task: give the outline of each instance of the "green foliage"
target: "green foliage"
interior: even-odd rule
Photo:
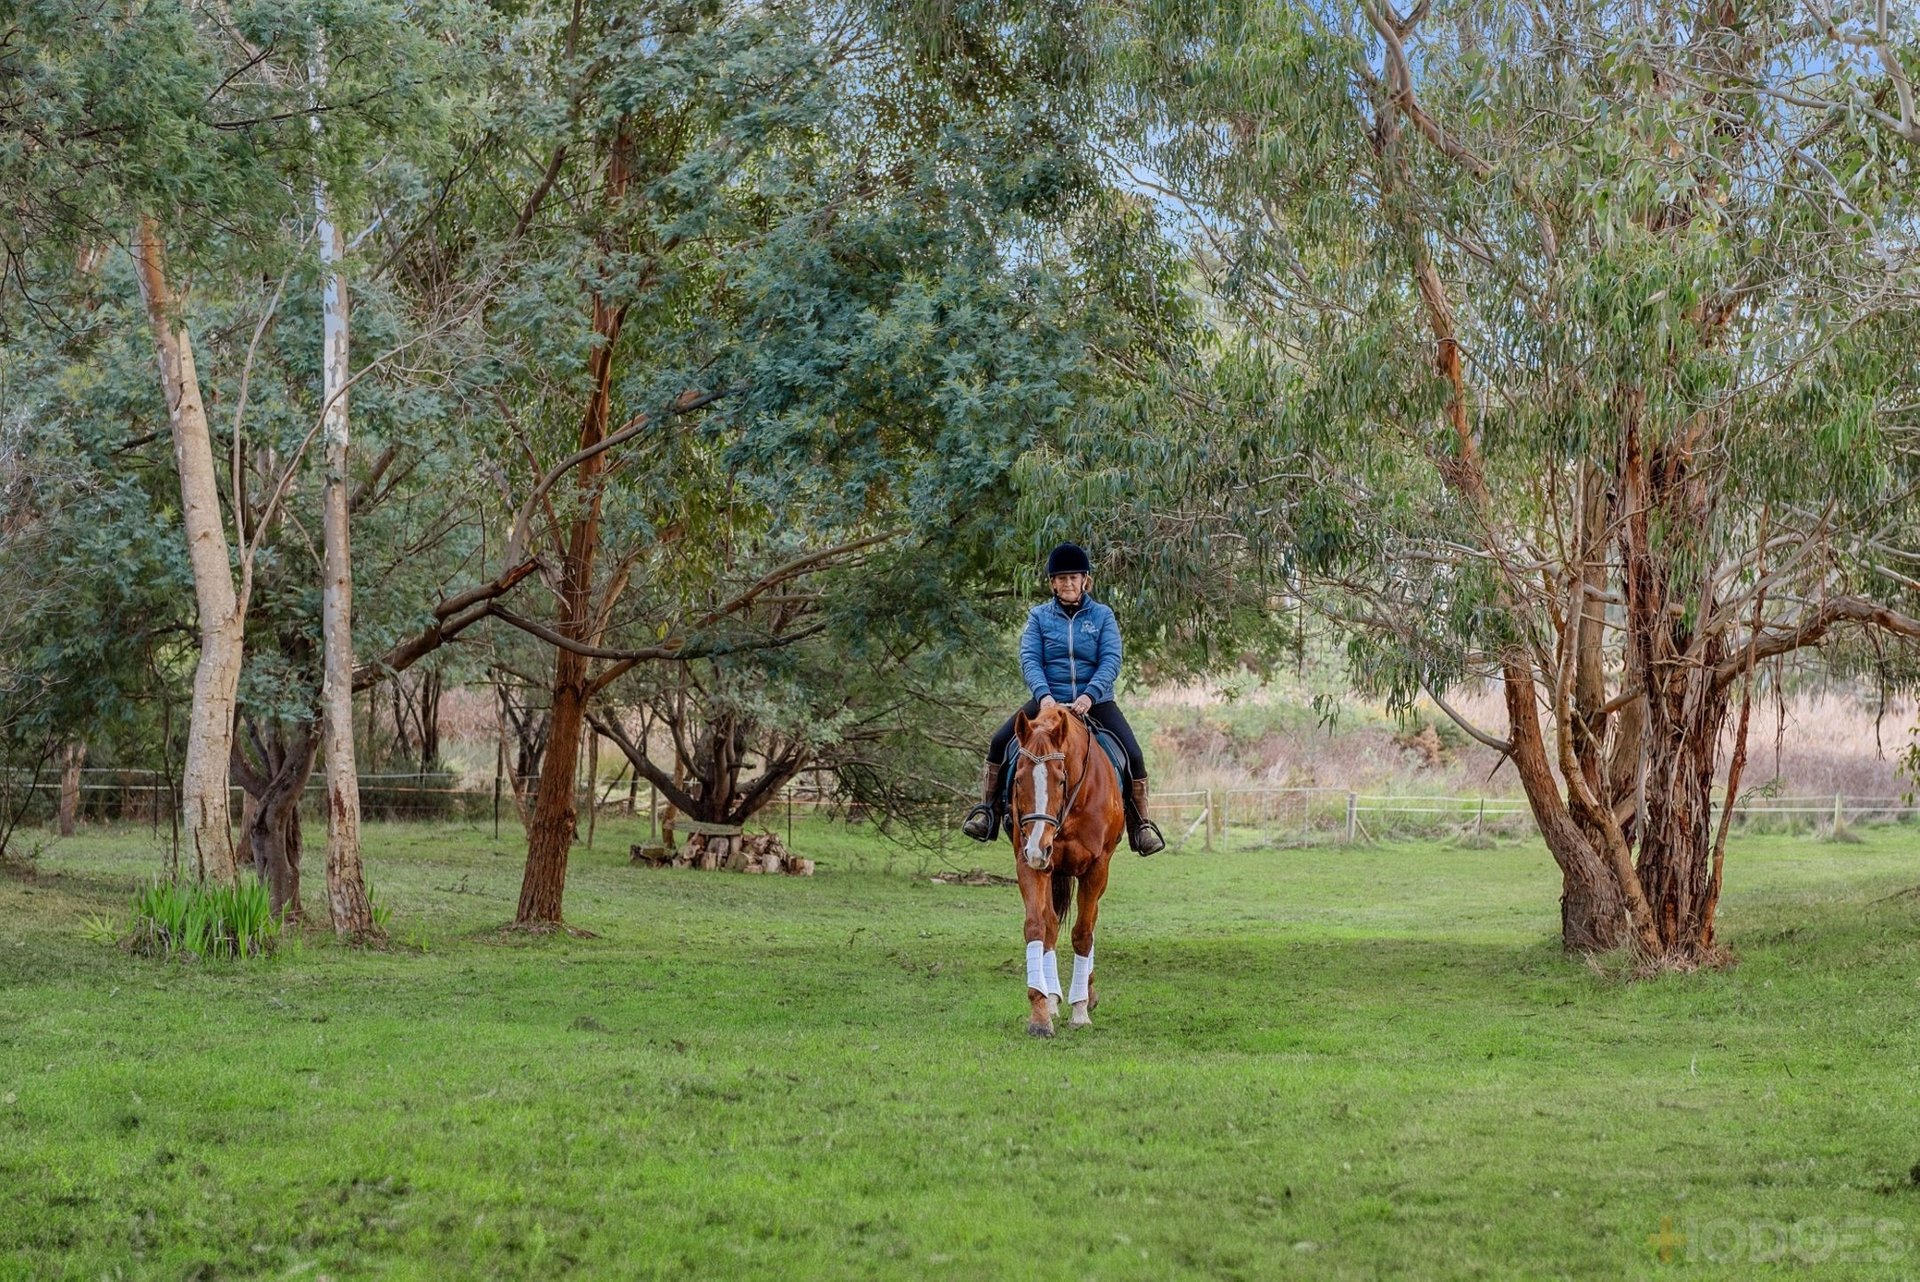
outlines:
[[[375,932],[381,937],[389,936],[393,917],[392,904],[377,897],[371,885],[367,885],[367,891]]]
[[[262,956],[274,950],[282,927],[272,914],[266,885],[246,878],[231,887],[158,879],[136,891],[125,942],[136,952],[155,958],[202,961]]]
[[[80,936],[95,945],[118,945],[127,933],[123,919],[103,912],[94,911],[82,916],[79,923]]]
[[[1412,20],[1397,39],[1408,48],[1407,90],[1431,128],[1394,106],[1393,59],[1362,8],[1220,2],[1119,6],[1105,14],[1099,37],[1117,149],[1164,194],[1213,329],[1197,360],[1169,367],[1151,438],[1143,414],[1081,434],[1070,453],[1022,477],[1057,508],[1078,491],[1099,495],[1133,553],[1158,569],[1160,612],[1216,622],[1257,615],[1274,598],[1305,599],[1357,634],[1352,666],[1369,689],[1400,702],[1488,670],[1494,653],[1530,646],[1553,678],[1553,600],[1579,538],[1584,476],[1619,502],[1630,446],[1652,462],[1646,544],[1653,590],[1673,599],[1674,647],[1698,662],[1697,638],[1751,636],[1750,609],[1701,610],[1702,600],[1747,601],[1760,579],[1762,530],[1820,555],[1770,560],[1766,636],[1796,627],[1809,601],[1851,592],[1914,615],[1919,599],[1899,553],[1920,527],[1920,456],[1907,429],[1919,269],[1905,196],[1916,153],[1885,115],[1858,114],[1847,95],[1885,92],[1861,43],[1778,17],[1700,24],[1661,7],[1593,6],[1543,25],[1527,7],[1494,3]],[[1436,363],[1436,322],[1415,280],[1431,264],[1463,357],[1464,439],[1445,413],[1452,389]],[[1596,548],[1617,607],[1619,519]],[[1470,451],[1488,498],[1455,483]],[[1887,663],[1890,679],[1913,680],[1912,653]]]

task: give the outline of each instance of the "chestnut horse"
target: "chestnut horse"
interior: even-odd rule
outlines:
[[[1051,1037],[1061,995],[1056,946],[1060,925],[1078,881],[1080,901],[1072,933],[1074,960],[1069,996],[1072,1028],[1087,1027],[1097,1002],[1093,992],[1094,936],[1099,900],[1106,887],[1111,857],[1126,828],[1119,777],[1083,719],[1059,704],[1032,717],[1016,715],[1009,832],[1016,854],[1016,872],[1025,907],[1026,970],[1030,1013],[1027,1031],[1034,1036]]]

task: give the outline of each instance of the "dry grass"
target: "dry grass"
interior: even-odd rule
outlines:
[[[1339,698],[1331,722],[1319,722],[1297,681],[1254,687],[1232,682],[1162,688],[1134,701],[1135,719],[1144,728],[1157,786],[1164,791],[1242,788],[1332,788],[1384,795],[1515,796],[1519,789],[1512,769],[1494,752],[1468,737],[1432,704],[1423,702],[1410,719],[1393,719],[1381,707]],[[1899,761],[1917,717],[1912,702],[1880,704],[1871,694],[1831,691],[1791,696],[1779,710],[1770,702],[1754,710],[1746,791],[1803,797],[1898,798],[1913,788]],[[1505,717],[1499,694],[1490,689],[1460,691],[1448,700],[1477,727],[1498,733]],[[1722,757],[1731,758],[1732,728]]]

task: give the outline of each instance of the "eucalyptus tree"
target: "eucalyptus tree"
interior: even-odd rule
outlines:
[[[70,462],[37,446],[24,415],[13,409],[0,413],[0,871],[10,867],[9,848],[14,832],[35,807],[44,772],[64,746],[73,743],[69,713],[74,695],[67,673],[35,661],[36,642],[61,609],[61,599],[73,589],[72,571],[60,567],[59,546],[72,531],[68,519],[76,478]],[[0,360],[0,388],[18,376],[12,361]],[[60,797],[63,836],[68,823],[69,791],[63,778]]]
[[[1358,679],[1402,705],[1424,693],[1512,763],[1563,879],[1563,940],[1570,950],[1634,946],[1683,966],[1713,958],[1728,822],[1738,800],[1755,684],[1846,633],[1869,633],[1901,646],[1917,637],[1913,543],[1920,479],[1914,450],[1916,245],[1910,198],[1917,135],[1906,72],[1919,54],[1906,23],[1813,5],[1470,4],[1441,11],[1364,0],[1357,6],[1216,3],[1121,7],[1107,29],[1125,125],[1113,131],[1116,156],[1184,218],[1220,339],[1204,370],[1176,379],[1185,413],[1162,446],[1107,452],[1103,488],[1140,494],[1133,527],[1146,542],[1225,536],[1219,552],[1275,604],[1305,599],[1346,629]],[[1498,683],[1505,725],[1481,727],[1454,713],[1447,693],[1474,678]],[[1185,485],[1156,485],[1139,464],[1155,457]]]
[[[530,12],[499,47],[497,88],[470,144],[473,163],[447,173],[419,235],[395,247],[399,272],[425,284],[485,275],[499,282],[474,334],[479,359],[467,369],[468,426],[500,488],[509,536],[489,564],[535,564],[543,607],[486,601],[474,607],[554,647],[548,731],[530,820],[519,924],[544,929],[560,923],[581,737],[591,703],[637,665],[781,648],[804,639],[755,612],[762,595],[885,546],[974,571],[1002,535],[995,518],[1010,461],[1067,413],[1088,376],[1086,318],[1124,310],[1099,297],[1143,238],[1113,234],[1109,195],[1040,72],[1013,56],[1032,33],[1011,24],[944,68],[984,67],[969,96],[949,94],[892,14],[826,4],[659,4]],[[764,566],[776,576],[758,592],[700,596],[651,590],[663,547],[690,547],[696,566]]]
[[[55,5],[10,13],[12,56],[0,63],[12,109],[7,116],[10,189],[21,192],[3,237],[15,281],[27,281],[26,258],[41,243],[67,247],[91,267],[97,242],[107,242],[121,220],[130,221],[140,289],[147,306],[178,463],[181,505],[199,601],[201,655],[183,790],[191,817],[195,875],[231,882],[235,866],[230,844],[226,769],[234,693],[239,678],[242,623],[216,491],[209,431],[189,337],[182,323],[154,212],[158,186],[167,182],[256,199],[272,182],[245,154],[244,130],[221,131],[201,108],[207,90],[217,84],[219,61],[183,10],[145,11],[114,27],[82,22],[78,11]],[[218,109],[254,111],[258,100],[241,90]]]
[[[830,781],[838,797],[884,818],[916,823],[949,815],[960,791],[952,783],[974,769],[984,737],[977,724],[985,714],[976,673],[993,632],[1006,630],[981,580],[910,540],[874,535],[861,545],[823,550],[802,543],[799,530],[780,536],[740,528],[729,547],[665,548],[638,596],[672,593],[675,599],[636,604],[640,618],[731,613],[772,644],[673,664],[642,664],[605,689],[589,721],[676,810],[695,822],[736,829],[779,800],[783,788],[804,771]],[[685,556],[710,561],[689,574]]]
[[[445,7],[384,5],[266,6],[236,12],[223,5],[157,6],[106,24],[75,6],[51,4],[10,11],[0,90],[9,102],[0,157],[11,191],[0,225],[12,289],[0,309],[18,330],[67,324],[68,376],[112,339],[101,331],[127,322],[100,285],[123,282],[112,247],[128,248],[161,383],[195,595],[199,648],[183,784],[198,876],[233,877],[226,793],[251,608],[260,577],[297,564],[275,540],[306,537],[297,515],[312,440],[332,423],[332,543],[342,545],[347,466],[337,440],[346,383],[375,375],[418,336],[349,372],[337,340],[332,363],[319,361],[321,325],[303,326],[316,222],[339,223],[359,210],[377,223],[369,198],[416,152],[431,152],[446,91],[443,54],[466,21]],[[328,892],[336,929],[358,935],[371,925],[352,843],[333,842]],[[109,399],[134,423],[152,408],[122,384],[112,391],[82,378],[45,402],[101,410]],[[446,601],[409,647],[388,650],[386,669],[431,648],[460,603]],[[336,60],[323,78],[317,56],[322,19]],[[93,310],[73,324],[64,309],[83,301]],[[344,657],[332,686],[342,692],[351,657]],[[329,283],[345,288],[335,263]]]

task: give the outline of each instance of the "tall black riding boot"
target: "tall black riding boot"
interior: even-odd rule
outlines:
[[[1147,856],[1166,848],[1164,838],[1157,826],[1147,818],[1149,795],[1147,778],[1133,778],[1129,785],[1131,804],[1129,808],[1129,844],[1138,855]]]
[[[990,762],[984,768],[981,803],[970,811],[963,822],[962,831],[968,836],[983,842],[993,841],[998,834],[1000,819],[1000,794],[1003,766]]]

